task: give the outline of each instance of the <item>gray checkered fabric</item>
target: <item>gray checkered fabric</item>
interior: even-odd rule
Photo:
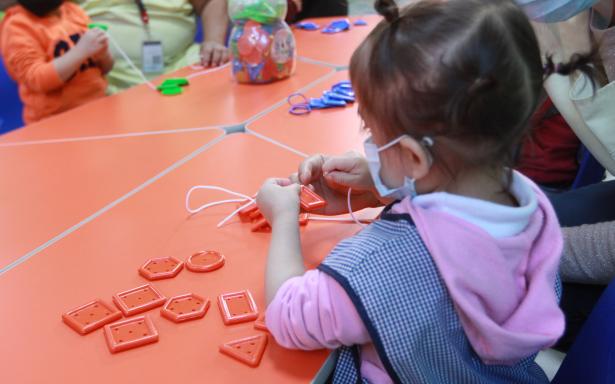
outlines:
[[[409,216],[384,213],[381,220],[375,222],[353,237],[342,241],[318,268],[332,277],[342,285],[353,302],[367,329],[389,376],[397,383],[548,383],[547,377],[531,356],[513,366],[485,365],[471,347],[444,284],[432,259]],[[332,379],[335,384],[358,383],[359,359],[353,357],[353,347],[343,347]],[[562,287],[558,282],[558,295]]]

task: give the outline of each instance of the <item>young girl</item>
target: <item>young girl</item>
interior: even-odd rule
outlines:
[[[545,73],[574,71],[573,65],[548,65],[543,69],[536,37],[524,13],[511,0],[454,0],[446,1],[420,1],[400,11],[393,1],[376,1],[376,8],[385,18],[354,53],[349,70],[360,105],[360,114],[372,136],[365,145],[366,159],[356,156],[330,158],[318,154],[302,163],[297,178],[268,180],[257,195],[258,206],[273,227],[266,275],[267,326],[278,343],[290,349],[338,349],[337,363],[331,378],[334,383],[547,383],[547,377],[533,359],[537,352],[554,344],[564,330],[564,318],[558,306],[559,282],[556,275],[563,242],[558,222],[546,197],[531,181],[509,169],[527,122],[536,107]],[[304,272],[297,219],[299,204],[297,181],[311,186],[328,201],[325,214],[347,213],[346,193],[351,186],[353,210],[391,202],[379,219],[336,247],[316,270]]]

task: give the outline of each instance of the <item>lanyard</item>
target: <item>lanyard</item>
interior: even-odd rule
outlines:
[[[152,38],[149,23],[149,15],[145,6],[142,0],[135,0],[135,2],[139,10],[140,16],[146,32],[148,40],[152,40]]]
[[[142,21],[145,26],[148,26],[149,22],[149,16],[146,8],[142,0],[135,0],[135,2],[139,10],[141,18]]]

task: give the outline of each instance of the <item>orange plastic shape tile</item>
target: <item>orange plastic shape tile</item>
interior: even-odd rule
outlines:
[[[192,293],[190,293],[171,297],[161,310],[161,315],[170,320],[177,323],[198,319],[204,317],[210,306],[210,300],[202,298],[202,297]]]
[[[121,312],[99,299],[93,301],[62,314],[62,318],[63,322],[79,333],[83,335],[87,334],[102,327],[107,324],[120,319],[122,316]]]
[[[106,325],[104,329],[105,338],[110,351],[115,353],[153,343],[158,341],[159,335],[148,315],[138,317],[124,320],[111,324]]]
[[[252,202],[252,203],[244,208],[238,212],[238,216],[239,216],[242,222],[248,222],[253,221],[252,216],[257,214],[260,215],[260,213],[257,206],[255,202]],[[247,200],[239,204],[240,207],[246,204]]]
[[[163,257],[161,258],[156,258],[148,260],[139,270],[140,275],[147,279],[152,281],[156,280],[172,278],[176,276],[183,268],[183,262],[173,257]]]
[[[254,322],[254,328],[257,330],[268,332],[269,332],[265,322],[265,318],[264,315],[260,317]]]
[[[229,356],[239,361],[252,367],[256,367],[259,365],[264,353],[268,340],[267,335],[261,333],[260,335],[252,336],[229,342],[224,344],[219,348],[220,352]]]
[[[309,220],[309,214],[307,213],[301,213],[299,216],[299,222],[300,226],[305,226],[308,224]]]
[[[254,222],[251,228],[252,233],[253,232],[262,231],[266,231],[271,229],[271,228],[267,220],[263,217],[262,218]]]
[[[226,325],[230,325],[255,320],[258,316],[258,310],[251,294],[248,290],[244,290],[244,291],[222,294],[218,297],[218,305],[223,321]]]
[[[326,206],[326,201],[321,197],[317,194],[305,186],[301,186],[300,199],[301,208],[305,211],[309,212],[322,207]]]
[[[196,253],[189,257],[186,263],[186,268],[193,272],[210,272],[218,269],[225,265],[225,258],[223,254],[216,251],[209,250],[207,251],[203,251]]]
[[[162,305],[166,302],[166,298],[150,284],[145,284],[145,285],[122,292],[116,294],[112,297],[114,302],[126,317],[134,315]]]

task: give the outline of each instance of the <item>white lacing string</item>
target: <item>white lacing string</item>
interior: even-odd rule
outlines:
[[[108,39],[123,58],[128,64],[141,78],[146,85],[153,90],[156,91],[156,87],[153,83],[148,80],[144,74],[132,61],[125,52],[121,49],[119,45],[114,39],[111,34],[107,32]]]
[[[356,217],[352,209],[351,204],[351,198],[352,188],[349,188],[348,190],[347,197],[347,201],[348,211],[351,217],[354,221],[357,224],[363,227],[367,226],[366,225],[360,222]]]
[[[227,62],[227,63],[217,67],[204,70],[195,73],[189,74],[191,75],[186,76],[186,79],[192,79],[206,74],[220,70],[229,66],[231,62]],[[193,70],[199,70],[205,68],[205,67],[199,65],[199,66],[193,64],[189,67]]]
[[[242,210],[255,202],[255,201],[252,197],[217,186],[194,186],[186,193],[185,204],[186,210],[191,214],[195,214],[211,207],[231,203],[241,203],[246,202],[227,216],[221,221],[217,225],[218,228],[224,225]],[[190,196],[194,191],[199,189],[220,191],[242,198],[240,199],[229,199],[216,201],[205,204],[195,209],[190,207]],[[316,216],[311,214],[307,217],[311,221],[346,222],[353,222],[363,227],[367,226],[353,214],[350,200],[352,189],[349,189],[347,197],[348,210],[351,218],[330,217]]]
[[[220,227],[226,223],[240,211],[254,202],[252,197],[221,187],[215,186],[194,186],[186,193],[185,204],[186,210],[192,215],[214,206],[231,203],[241,203],[247,200],[248,202],[238,208],[220,222],[218,223],[217,227]],[[220,191],[242,198],[240,199],[229,199],[212,202],[202,205],[194,210],[190,206],[190,196],[194,191],[199,189]]]
[[[350,187],[347,194],[347,202],[348,212],[352,218],[332,217],[315,216],[311,215],[309,216],[309,220],[318,221],[341,222],[354,222],[360,226],[365,227],[366,225],[359,219],[355,215],[352,209],[351,204],[351,194],[352,190]],[[371,222],[371,220],[362,220],[365,222]]]
[[[152,90],[157,91],[157,87],[150,81],[149,81],[145,75],[134,63],[128,56],[125,52],[108,32],[107,33],[109,40],[118,52],[122,57],[128,64],[139,76],[146,85]],[[230,65],[230,62],[220,66],[200,71],[186,76],[186,79],[191,79],[213,72],[224,68]],[[204,68],[203,66],[194,64],[190,66],[190,69],[195,70],[200,70]]]

